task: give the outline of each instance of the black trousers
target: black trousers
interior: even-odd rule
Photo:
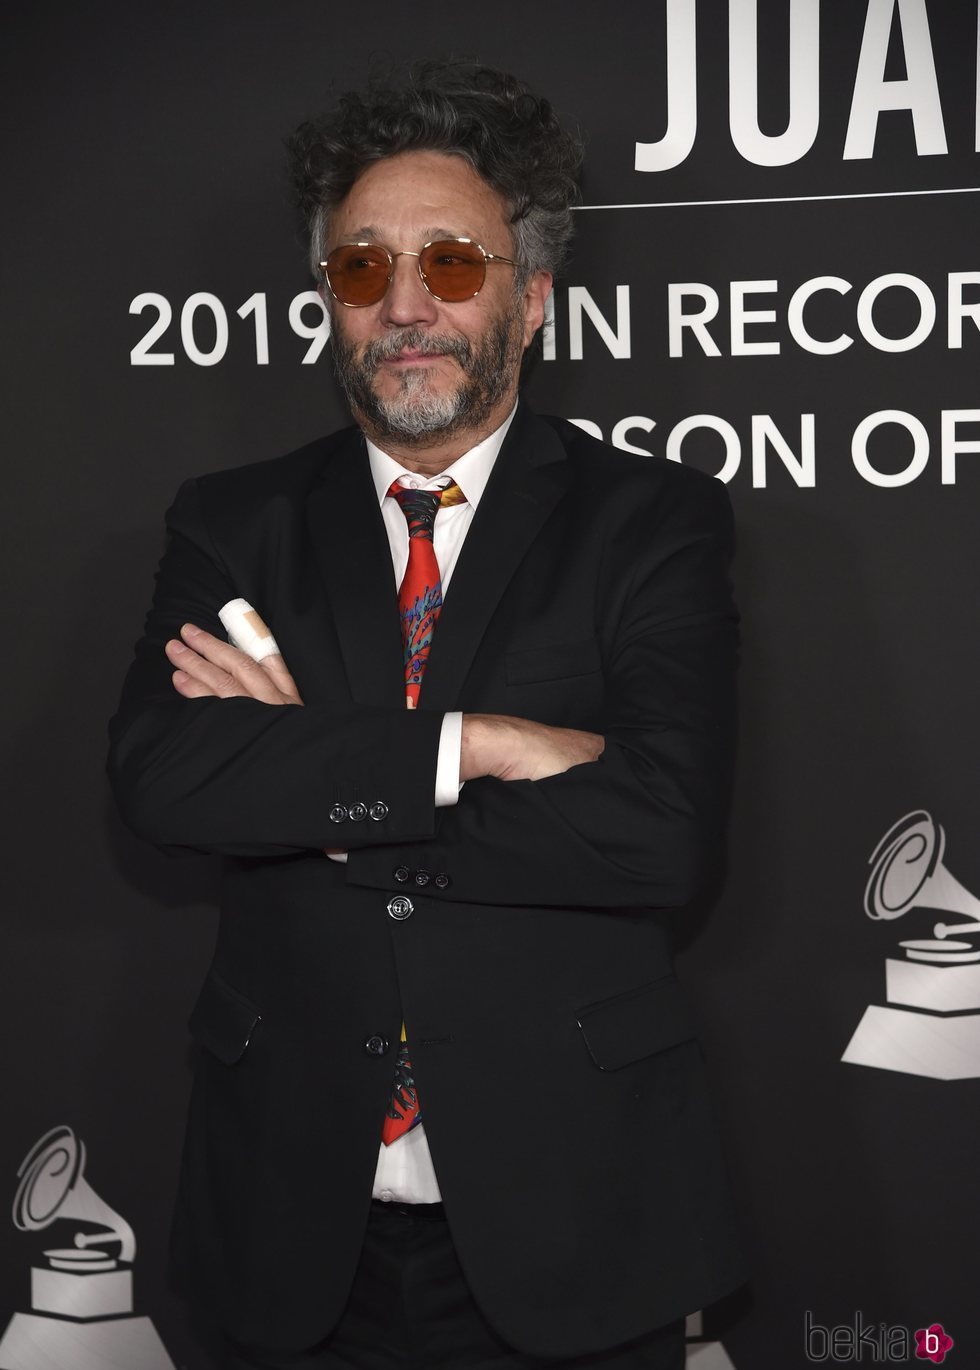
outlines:
[[[570,1359],[532,1358],[506,1345],[486,1322],[472,1298],[455,1253],[445,1219],[433,1217],[434,1206],[423,1214],[411,1205],[374,1203],[349,1302],[335,1330],[323,1344],[300,1353],[278,1353],[272,1348],[247,1347],[229,1341],[222,1370],[683,1370],[685,1359],[684,1325],[682,1321],[610,1350]]]

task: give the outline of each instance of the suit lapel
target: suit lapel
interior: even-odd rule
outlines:
[[[547,518],[567,487],[570,472],[564,448],[553,428],[521,405],[515,416],[463,544],[438,621],[420,695],[420,708],[436,711],[456,710],[461,690],[491,618],[507,586]]]
[[[315,556],[330,600],[352,697],[357,704],[379,707],[404,707],[404,667],[396,589],[394,585],[390,549],[373,482],[363,437],[356,431],[325,465],[322,482],[308,497],[307,518]]]
[[[507,586],[568,484],[569,472],[564,448],[553,428],[521,405],[510,428],[463,544],[435,632],[420,697],[420,707],[436,712],[457,709],[459,694],[493,614]],[[315,555],[331,604],[352,697],[357,704],[379,707],[404,707],[404,664],[397,599],[389,547],[362,436],[356,432],[326,463],[321,484],[308,497],[307,517]]]

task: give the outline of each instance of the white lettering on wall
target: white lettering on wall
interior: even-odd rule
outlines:
[[[604,440],[602,431],[599,425],[593,421],[585,419],[569,419],[570,422],[592,436],[600,440]]]
[[[730,481],[738,470],[741,458],[741,447],[738,435],[732,424],[718,416],[702,414],[691,416],[683,420],[672,429],[666,444],[665,455],[668,460],[681,463],[684,440],[690,433],[699,429],[711,430],[721,435],[724,445],[726,459],[716,476],[725,483]]]
[[[890,273],[875,279],[866,286],[859,298],[856,316],[859,330],[863,338],[880,351],[897,353],[911,350],[920,345],[931,332],[935,324],[937,311],[935,299],[925,282],[914,276],[903,273]],[[903,338],[890,338],[880,332],[873,321],[873,306],[882,292],[892,288],[908,289],[916,298],[919,305],[919,321],[911,333]]]
[[[789,50],[789,120],[784,132],[777,135],[762,134],[758,120],[758,0],[729,0],[729,112],[731,137],[738,152],[748,161],[761,166],[782,166],[799,160],[810,150],[816,138],[819,126],[819,0],[790,0]]]
[[[947,140],[925,0],[868,0],[843,153],[843,160],[872,158],[880,114],[890,111],[908,111],[911,115],[917,156],[947,155]],[[772,168],[798,161],[810,151],[819,132],[820,0],[790,0],[789,120],[782,134],[763,134],[758,123],[758,0],[728,0],[729,125],[734,147],[747,162]],[[666,131],[660,141],[634,143],[634,168],[640,172],[663,172],[680,165],[692,151],[697,133],[697,71],[696,0],[666,0]],[[907,71],[902,79],[885,80],[885,72],[890,33],[897,20]],[[980,153],[980,10],[978,6],[976,41],[977,61],[974,149]],[[964,0],[943,17],[943,23],[959,22],[968,6]],[[702,8],[711,23],[718,23],[720,2]],[[973,43],[972,33],[961,41]]]
[[[196,292],[187,298],[181,311],[180,322],[181,340],[186,354],[191,361],[198,365],[207,367],[217,364],[224,356],[227,350],[229,337],[227,314],[221,301],[210,292]],[[196,315],[203,310],[211,315],[215,336],[214,345],[206,351],[198,346],[195,328]]]
[[[929,463],[931,447],[926,426],[917,416],[902,410],[879,410],[862,419],[854,429],[851,442],[852,464],[859,478],[878,488],[899,488],[920,478]],[[766,489],[771,480],[785,487],[787,476],[798,489],[813,489],[816,485],[816,417],[812,412],[800,414],[799,446],[794,447],[770,414],[752,414],[749,418],[750,432],[743,449],[751,452],[751,484],[754,489]],[[716,415],[698,414],[681,419],[668,431],[664,453],[630,443],[629,435],[638,429],[651,434],[658,422],[644,415],[630,415],[613,423],[608,441],[616,448],[655,460],[682,461],[686,440],[698,430],[707,430],[719,436],[724,457],[715,477],[728,484],[740,470],[744,441],[733,423]],[[980,455],[980,408],[944,409],[939,414],[940,439],[939,444],[941,482],[945,487],[957,484],[957,456]],[[889,426],[901,430],[890,439],[891,454],[911,452],[902,470],[885,473],[873,464],[867,449],[874,433]],[[570,421],[597,440],[604,441],[603,429],[593,420],[577,418]],[[976,437],[961,436],[960,425],[972,425]],[[836,467],[840,455],[835,441],[830,457]],[[772,475],[772,456],[778,459],[776,474]],[[980,477],[980,465],[973,466],[973,473]],[[703,463],[703,454],[698,452],[698,465]],[[878,439],[878,451],[886,450]]]
[[[948,275],[948,348],[959,349],[963,347],[963,318],[971,317],[976,327],[980,330],[980,301],[966,303],[963,299],[963,288],[967,285],[980,285],[980,272],[953,272]]]
[[[656,425],[654,420],[641,415],[632,415],[619,420],[614,426],[611,433],[611,439],[612,445],[622,450],[636,454],[650,456],[654,455],[648,449],[631,444],[627,439],[627,434],[639,428],[650,433]]]
[[[843,156],[847,160],[872,158],[879,115],[886,110],[907,110],[911,111],[917,152],[919,156],[947,154],[947,144],[928,21],[924,0],[869,0]],[[884,75],[889,39],[896,5],[907,75],[904,79],[886,81]]]
[[[628,285],[618,285],[616,289],[616,324],[614,331],[585,287],[569,286],[568,295],[569,360],[583,360],[583,332],[582,319],[583,313],[587,315],[613,357],[621,359],[631,357],[630,326],[630,289]]]
[[[179,332],[184,354],[190,362],[201,367],[214,367],[228,355],[230,338],[228,311],[217,296],[209,292],[196,292],[186,299],[180,311]],[[148,310],[156,310],[156,318],[130,351],[130,361],[132,366],[174,366],[175,352],[155,350],[156,344],[162,340],[173,322],[174,310],[168,298],[156,292],[142,292],[133,298],[129,307],[130,314],[139,315]],[[316,362],[328,341],[330,329],[329,315],[317,291],[309,290],[298,293],[288,304],[288,321],[293,333],[310,342],[301,364],[311,365]],[[234,311],[239,319],[252,321],[255,363],[262,366],[269,365],[269,327],[267,297],[264,292],[255,292]],[[198,320],[210,315],[210,325],[204,325],[215,337],[211,347],[201,346],[198,334]],[[304,318],[304,312],[312,307],[316,321],[309,323]]]
[[[677,166],[686,159],[694,144],[697,125],[696,0],[667,0],[666,8],[667,104],[667,127],[664,135],[659,141],[646,143],[635,142],[635,170],[646,172],[664,171]]]
[[[310,290],[297,294],[290,302],[288,316],[290,327],[297,336],[308,339],[310,344],[302,360],[303,365],[314,365],[327,343],[330,333],[330,315],[317,291]],[[304,311],[311,307],[314,313],[314,323],[307,323],[304,319]]]
[[[752,483],[754,488],[767,488],[767,458],[770,445],[799,488],[813,488],[816,481],[815,414],[809,413],[800,415],[800,450],[797,458],[770,415],[753,415],[751,423]]]
[[[773,293],[779,288],[777,280],[760,280],[756,281],[733,281],[730,285],[730,328],[732,356],[763,355],[774,355],[780,353],[779,341],[771,340],[748,341],[745,337],[745,325],[776,321],[776,310],[748,310],[745,306],[746,295],[752,294]]]
[[[266,293],[256,292],[235,311],[242,320],[252,315],[254,321],[256,365],[269,365],[269,341]]]
[[[157,292],[148,291],[137,294],[130,303],[129,314],[140,315],[148,309],[156,309],[157,317],[148,330],[131,350],[130,357],[131,365],[150,366],[172,366],[175,362],[174,352],[157,352],[153,350],[154,346],[166,332],[173,320],[173,309],[168,299]]]
[[[934,332],[938,311],[936,292],[918,276],[894,271],[875,278],[864,286],[852,311],[857,331],[867,344],[880,352],[901,353],[920,347]],[[721,296],[718,290],[705,282],[668,283],[667,332],[669,357],[682,358],[692,350],[714,358],[723,355],[717,337],[724,337],[722,323],[712,335],[707,326],[719,316]],[[779,322],[783,310],[748,308],[752,296],[778,294],[777,280],[736,280],[728,282],[728,356],[760,356],[780,354],[782,344],[777,338],[746,337],[746,329]],[[813,336],[804,313],[815,295],[826,291],[844,297],[852,291],[852,283],[838,276],[822,275],[803,282],[794,290],[785,306],[785,325],[791,339],[805,352],[820,356],[836,355],[853,345],[854,339],[838,322],[836,335],[825,339]],[[947,281],[948,345],[951,349],[963,347],[963,320],[969,318],[980,332],[980,299],[963,299],[967,287],[980,288],[980,271],[949,273]],[[911,331],[900,337],[889,336],[875,323],[874,312],[879,298],[890,289],[908,292],[917,304],[917,317]]]
[[[717,316],[720,305],[719,295],[710,285],[686,282],[668,284],[668,311],[669,355],[673,357],[683,357],[683,329],[690,329],[700,345],[705,356],[721,357],[720,348],[708,332],[706,324]],[[684,297],[697,297],[704,306],[699,310],[688,312],[684,309]]]
[[[957,435],[957,424],[962,423],[980,424],[980,409],[960,409],[956,410],[943,410],[941,417],[941,480],[943,484],[956,484],[956,456],[960,453],[980,454],[980,440],[959,439]]]
[[[905,411],[897,410],[881,410],[869,415],[858,424],[852,439],[852,461],[859,474],[871,484],[885,488],[892,488],[909,484],[920,476],[928,461],[929,453],[929,439],[924,425],[917,417]],[[867,443],[872,432],[886,424],[905,428],[912,438],[913,446],[912,456],[905,470],[889,474],[880,472],[871,464],[867,451]]]
[[[819,291],[830,290],[843,295],[851,290],[850,283],[837,276],[820,276],[803,283],[792,295],[787,310],[787,326],[792,337],[801,348],[816,355],[831,355],[846,350],[853,342],[853,338],[844,332],[833,340],[817,340],[809,333],[804,322],[803,311],[807,302]]]

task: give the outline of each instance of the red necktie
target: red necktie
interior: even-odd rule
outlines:
[[[407,707],[416,708],[436,623],[442,606],[442,583],[433,543],[434,521],[438,508],[465,502],[465,495],[454,481],[441,490],[428,491],[404,487],[395,481],[386,493],[397,500],[408,522],[409,540],[408,562],[399,590],[399,605],[403,644]],[[392,1093],[382,1129],[382,1141],[388,1146],[422,1120],[403,1023]]]
[[[397,500],[408,522],[409,540],[408,562],[399,590],[399,605],[404,653],[407,707],[416,708],[431,645],[432,637],[442,604],[441,577],[433,546],[433,528],[438,508],[465,502],[465,495],[454,481],[441,490],[426,491],[404,487],[394,482],[387,493]]]

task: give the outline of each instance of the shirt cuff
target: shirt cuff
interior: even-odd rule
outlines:
[[[458,801],[458,795],[462,787],[459,779],[461,756],[462,724],[463,712],[447,712],[443,717],[437,761],[434,804],[436,808],[454,806]]]

